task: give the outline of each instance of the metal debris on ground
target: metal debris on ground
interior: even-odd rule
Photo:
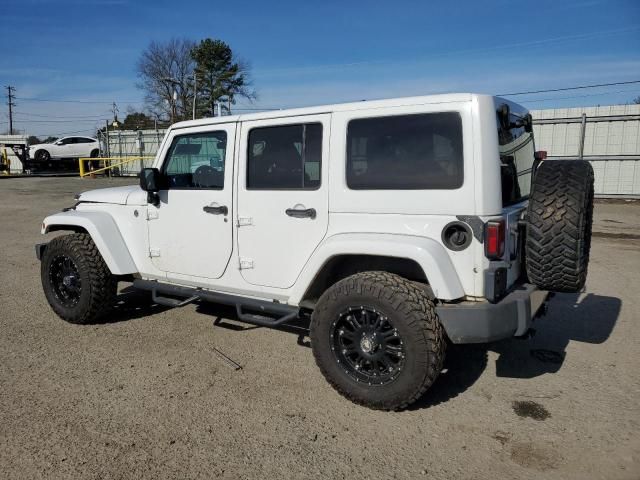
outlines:
[[[213,346],[212,348],[215,354],[225,362],[225,363],[236,371],[242,369],[242,366],[230,358],[222,352]]]

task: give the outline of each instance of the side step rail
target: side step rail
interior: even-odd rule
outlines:
[[[191,303],[199,298],[199,296],[195,295],[183,300],[168,297],[164,297],[159,295],[157,289],[151,290],[153,302],[162,305],[175,308],[184,306]]]
[[[255,299],[249,299],[235,295],[209,291],[195,288],[165,284],[155,281],[135,279],[133,283],[134,287],[142,290],[151,291],[153,301],[159,304],[171,307],[181,307],[197,300],[202,300],[213,303],[235,306],[239,320],[248,323],[268,327],[275,327],[298,318],[299,312],[298,308],[289,305]],[[249,313],[244,310],[254,311],[258,313]],[[162,295],[167,295],[175,298],[170,298]]]

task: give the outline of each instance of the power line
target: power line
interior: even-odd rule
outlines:
[[[104,119],[102,116],[101,118],[97,118],[80,120],[76,119],[74,120],[40,120],[22,119],[18,119],[18,123],[24,123],[28,124],[35,123],[43,123],[47,124],[52,123],[94,123],[100,121]]]
[[[618,94],[623,93],[631,93],[636,91],[634,90],[620,90],[616,91],[611,91],[598,93],[579,95],[564,97],[558,97],[538,99],[526,99],[518,100],[518,102],[523,104],[532,103],[560,100],[574,99],[581,98],[593,97],[597,96]]]
[[[14,115],[30,117],[44,118],[79,119],[87,119],[89,118],[94,119],[98,115],[102,116],[106,116],[111,112],[103,112],[91,115],[47,115],[39,114],[28,112],[14,112]]]
[[[55,136],[59,137],[63,136],[68,135],[98,130],[97,126],[96,128],[88,128],[81,130],[69,132],[55,133],[44,133],[32,134],[37,137],[48,136]]]
[[[92,104],[106,104],[111,105],[114,101],[98,101],[76,100],[61,100],[41,98],[15,97],[23,101],[30,102],[41,102],[64,103]],[[143,101],[120,101],[120,103],[137,104],[143,104]]]
[[[550,89],[531,91],[508,93],[497,94],[497,96],[515,96],[529,94],[545,93],[565,91],[583,89],[584,89],[613,86],[623,85],[634,84],[640,83],[640,80],[632,80],[634,81],[612,82],[614,83],[596,84],[570,87]]]
[[[433,52],[427,57],[414,58],[409,60],[399,60],[377,59],[340,63],[317,65],[280,67],[263,69],[257,68],[253,70],[255,75],[275,73],[292,72],[307,72],[320,71],[330,69],[371,65],[385,64],[412,63],[420,62],[438,57],[447,57],[453,55],[473,53],[481,53],[505,50],[516,48],[540,46],[550,44],[567,41],[578,40],[583,40],[605,36],[614,35],[638,31],[640,27],[632,27],[610,30],[605,30],[547,38],[532,40],[521,42],[504,43],[490,46],[465,49]]]

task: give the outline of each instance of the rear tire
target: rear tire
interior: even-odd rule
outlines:
[[[536,172],[533,182],[527,214],[526,259],[526,269],[529,280],[541,289],[560,292],[579,292],[586,282],[590,250],[593,210],[594,176],[592,167],[588,161],[550,160],[542,163]]]
[[[49,152],[45,150],[38,150],[35,155],[35,159],[40,162],[48,162],[51,158]]]
[[[354,402],[373,409],[396,410],[405,408],[421,397],[433,383],[441,371],[445,355],[445,335],[436,313],[435,306],[422,290],[406,279],[386,272],[366,272],[353,275],[333,285],[320,297],[312,316],[310,334],[315,361],[326,379],[341,395]]]
[[[115,303],[117,288],[117,278],[111,274],[100,253],[89,235],[85,233],[76,233],[55,238],[48,243],[45,249],[41,264],[41,279],[45,295],[54,312],[67,322],[78,324],[94,323],[104,317],[111,309]]]

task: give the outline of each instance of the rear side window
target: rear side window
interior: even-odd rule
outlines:
[[[347,184],[350,189],[386,190],[391,189],[455,189],[461,187],[463,181],[462,124],[460,114],[453,112],[381,117],[353,120],[348,124],[347,141]]]
[[[284,189],[313,190],[319,188],[321,175],[322,139],[322,125],[318,123],[256,128],[250,131],[248,144],[247,189],[264,189],[275,190]]]
[[[518,202],[528,197],[530,193],[533,172],[535,168],[535,156],[533,136],[533,132],[524,127],[524,118],[509,112],[504,112],[499,109],[497,113],[498,135],[501,167],[502,198],[504,207]]]
[[[213,131],[176,136],[173,140],[166,159],[164,172],[167,178],[169,188],[180,189],[222,189],[224,185],[224,172],[227,135],[225,131]]]

